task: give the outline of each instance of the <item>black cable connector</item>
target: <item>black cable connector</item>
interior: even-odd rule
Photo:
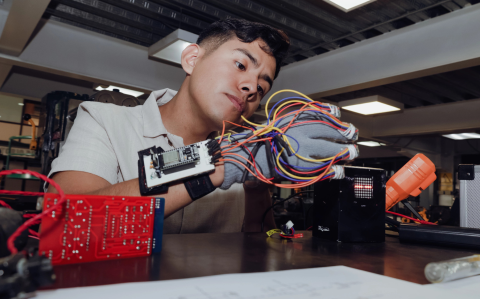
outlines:
[[[253,162],[254,158],[255,158],[257,153],[259,149],[263,144],[264,143],[257,142],[252,150],[251,155],[248,161]],[[241,181],[242,185],[246,181],[249,171],[248,173],[248,169],[250,169],[250,163],[247,163],[247,168],[245,168]]]
[[[279,145],[285,150],[285,152],[288,156],[292,156],[293,154],[290,150],[289,146],[285,143],[285,141],[279,136],[281,135],[275,135],[274,139],[278,144]]]
[[[266,148],[266,152],[268,165],[270,173],[274,178],[275,180],[279,179],[279,175],[276,173],[275,168],[276,166],[272,151],[271,150],[271,145],[269,141],[267,140],[264,141]]]

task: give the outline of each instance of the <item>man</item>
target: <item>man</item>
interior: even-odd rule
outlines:
[[[182,64],[186,77],[178,92],[167,89],[153,92],[143,106],[131,108],[90,102],[81,104],[75,123],[58,158],[53,161],[50,175],[62,188],[66,194],[117,195],[140,196],[137,163],[138,157],[137,152],[155,145],[161,147],[165,151],[204,140],[211,134],[222,129],[224,120],[241,124],[241,116],[248,118],[254,113],[264,95],[271,90],[274,78],[278,75],[282,60],[288,51],[289,40],[285,33],[267,25],[242,20],[230,19],[216,22],[201,33],[196,44],[189,45],[182,53]],[[254,231],[259,229],[262,214],[270,204],[269,194],[266,188],[244,188],[238,184],[225,191],[218,189],[193,203],[183,183],[171,184],[168,193],[159,195],[166,198],[165,211],[165,233],[222,232]],[[224,178],[224,166],[219,164],[209,176],[215,188],[221,186]],[[274,223],[270,216],[270,227]],[[49,192],[54,192],[53,188],[49,187]]]

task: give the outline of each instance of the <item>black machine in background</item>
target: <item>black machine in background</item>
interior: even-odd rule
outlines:
[[[47,257],[40,256],[35,252],[28,254],[18,253],[14,255],[10,255],[0,259],[0,299],[21,298],[30,298],[32,293],[40,287],[50,285],[54,282],[56,278],[50,261]]]
[[[121,106],[133,107],[144,103],[137,98],[130,95],[124,94],[117,90],[111,91],[104,90],[96,93],[91,96],[84,94],[83,95],[64,91],[53,91],[42,98],[42,103],[44,106],[44,110],[40,118],[39,131],[39,136],[42,135],[41,156],[42,174],[48,174],[52,160],[57,157],[63,145],[77,115],[78,106],[85,101],[93,101],[106,103],[110,103]]]
[[[345,166],[345,178],[336,180],[328,180],[319,182],[314,185],[313,226],[313,236],[341,242],[385,242],[385,195],[386,175],[384,170],[376,168],[357,167]]]

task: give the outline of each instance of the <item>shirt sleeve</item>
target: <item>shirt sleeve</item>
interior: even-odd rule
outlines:
[[[102,103],[82,103],[79,107],[74,123],[67,137],[65,144],[61,149],[59,155],[52,163],[52,168],[48,176],[50,177],[55,173],[63,171],[78,171],[87,172],[101,177],[113,184],[117,183],[117,173],[119,165],[114,150],[102,121],[101,117],[109,117],[109,113],[98,113],[95,108],[101,108]]]

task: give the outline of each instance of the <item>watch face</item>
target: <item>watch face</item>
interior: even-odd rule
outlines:
[[[213,186],[213,185],[208,174],[203,174],[203,175],[192,177],[194,178],[185,179],[184,184],[192,200],[195,200],[204,196],[212,192],[217,188]]]

